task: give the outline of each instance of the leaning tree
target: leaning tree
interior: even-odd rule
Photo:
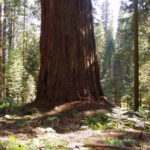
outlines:
[[[41,0],[42,13],[41,36],[40,42],[41,62],[41,66],[40,70],[39,81],[37,91],[37,97],[35,103],[39,106],[43,105],[52,107],[61,104],[74,101],[85,101],[89,100],[96,101],[102,100],[103,92],[101,88],[98,62],[96,56],[95,44],[93,28],[92,11],[92,7],[91,0]]]

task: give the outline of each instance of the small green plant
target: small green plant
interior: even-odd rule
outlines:
[[[70,111],[70,116],[74,118],[74,116],[75,118],[78,112],[77,110],[73,109],[74,110]]]
[[[69,150],[69,149],[65,147],[62,147],[58,146],[60,147],[54,146],[48,146],[43,149],[45,150]]]
[[[0,140],[0,150],[3,150],[4,148],[4,142],[3,144]]]
[[[113,121],[105,123],[104,127],[107,129],[112,129],[117,128],[117,124],[114,122]]]
[[[94,125],[93,124],[92,129],[96,130],[103,129],[104,129],[104,125],[100,123],[98,123]]]
[[[106,140],[106,144],[110,145],[119,146],[124,146],[124,144],[123,140],[115,139],[110,139],[112,138]]]
[[[127,137],[123,139],[124,143],[134,142],[135,140],[128,137]]]
[[[40,111],[36,108],[35,107],[33,108],[29,111],[33,114],[40,114]]]
[[[125,132],[125,128],[118,128],[117,131],[120,132]]]
[[[117,124],[116,126],[116,123],[108,119],[110,118],[106,115],[102,114],[97,116],[91,117],[89,117],[83,120],[82,122],[83,126],[88,126],[95,130],[102,129],[109,129],[116,128]]]
[[[150,110],[147,108],[140,108],[139,111],[139,115],[145,118],[149,118],[150,116]]]
[[[124,121],[124,125],[125,125],[132,128],[133,127],[135,126],[136,122],[132,121],[133,120],[129,120],[125,122]]]
[[[20,141],[19,141],[14,137],[16,136],[10,135],[7,137],[9,138],[9,142],[5,143],[4,146],[9,150],[27,150],[28,148],[28,146],[24,143]]]
[[[93,117],[89,117],[85,119],[82,121],[83,125],[88,126],[97,125],[95,124],[100,123],[101,119],[101,117],[100,116],[97,116]]]
[[[11,107],[13,106],[14,101],[10,98],[7,97],[3,99],[0,99],[0,109]]]
[[[105,121],[109,119],[109,116],[105,114],[99,114],[98,117],[102,119],[101,120]]]
[[[12,98],[8,97],[7,97],[3,99],[0,99],[0,104],[6,103],[13,104],[14,102]]]
[[[145,130],[149,133],[150,133],[150,127]]]
[[[51,117],[47,117],[46,120],[48,121],[52,121],[56,120],[59,121],[59,118],[57,116],[53,116]]]
[[[23,120],[16,120],[15,123],[16,126],[20,127],[24,127],[28,125],[28,122],[27,122]]]
[[[0,105],[0,109],[2,109],[10,106],[10,104],[8,103],[3,103]]]
[[[106,143],[106,144],[116,146],[125,146],[126,143],[130,143],[135,141],[134,140],[130,138],[119,139],[113,138],[106,138],[104,139]]]

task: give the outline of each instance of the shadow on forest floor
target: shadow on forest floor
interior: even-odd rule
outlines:
[[[117,121],[112,119],[108,116],[106,114],[111,112],[111,107],[104,105],[106,104],[84,103],[78,103],[71,103],[73,104],[62,105],[48,112],[40,114],[37,109],[34,108],[30,111],[35,113],[33,114],[28,114],[23,116],[13,115],[5,115],[0,118],[0,141],[8,141],[12,140],[8,137],[11,135],[14,136],[17,140],[22,141],[27,141],[35,139],[40,141],[44,140],[44,143],[55,145],[54,149],[59,150],[61,145],[62,146],[68,147],[72,150],[76,147],[80,150],[80,147],[83,147],[84,144],[100,144],[115,145],[119,147],[128,147],[137,150],[150,150],[150,135],[146,130],[140,129],[135,129],[131,127],[131,125],[125,128],[125,126],[121,128],[117,126]],[[39,150],[41,146],[46,147],[42,142],[38,148]],[[133,124],[133,122],[129,122],[129,124]],[[65,148],[61,150],[66,150]]]

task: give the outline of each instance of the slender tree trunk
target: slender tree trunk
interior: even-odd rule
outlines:
[[[114,94],[115,98],[115,104],[120,107],[121,107],[121,95],[120,88],[121,90],[121,85],[120,81],[116,81],[114,89],[115,90]]]
[[[15,31],[16,27],[16,24],[17,20],[16,19],[17,18],[16,13],[16,7],[14,3],[13,6],[14,4],[13,9],[13,18],[16,18],[15,19],[13,19],[13,27],[12,32],[13,30],[12,34],[13,38],[12,44],[13,42],[13,47],[15,50],[16,44],[16,38],[14,37],[16,37],[15,33],[16,35]]]
[[[139,28],[138,19],[139,15],[138,14],[138,0],[134,0],[134,28],[133,26],[134,30],[134,66],[135,64],[134,69],[134,109],[136,112],[139,108],[139,52],[138,37]]]
[[[2,12],[3,6],[1,1],[0,3],[0,100],[2,97],[2,89],[3,91],[2,85],[3,87],[2,82],[2,49],[3,45],[2,42],[3,44],[3,39],[2,34],[3,36],[2,31],[2,19],[3,15],[2,17]]]
[[[7,24],[6,26],[6,21],[7,7],[6,9],[7,5],[7,1],[4,1],[3,12],[4,17],[3,22],[3,61],[2,59],[3,66],[3,70],[2,68],[3,72],[3,86],[4,84],[3,93],[3,97],[6,97],[7,96],[6,92],[7,94],[6,89],[7,91],[6,86],[6,71],[5,66],[6,68],[5,64],[6,66],[6,28]]]
[[[115,104],[120,107],[121,107],[121,99],[122,95],[121,93],[122,85],[121,81],[122,83],[122,77],[121,72],[122,74],[121,65],[120,58],[117,56],[116,55],[113,59],[113,75],[112,73],[113,77],[114,92]]]
[[[72,101],[83,100],[93,100],[97,101],[102,99],[100,98],[103,97],[103,92],[101,88],[99,74],[99,68],[97,59],[95,53],[95,44],[93,28],[92,15],[92,9],[91,0],[41,0],[42,12],[41,40],[40,42],[41,60],[41,66],[38,87],[37,97],[35,103],[39,105],[39,106],[43,105],[51,107],[68,102]]]
[[[6,97],[5,96],[5,55],[6,57],[5,52],[6,49],[5,48],[6,35],[5,37],[6,33],[6,24],[5,26],[6,22],[5,14],[6,10],[5,3],[4,1],[1,1],[0,6],[0,98]]]
[[[22,80],[23,84],[25,85],[26,80],[25,77],[25,57],[26,43],[26,0],[24,0],[24,4],[23,5],[24,8],[23,13],[24,11],[23,18],[23,24],[24,22],[23,30],[23,34],[22,49],[22,57],[23,65]],[[25,103],[25,99],[24,92],[22,94],[22,102]]]

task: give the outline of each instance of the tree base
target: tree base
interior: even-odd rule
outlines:
[[[63,104],[52,106],[54,105],[49,105],[46,103],[38,103],[34,102],[23,106],[22,108],[22,112],[25,114],[32,114],[31,110],[34,108],[36,108],[41,112],[43,113],[51,111],[55,111],[59,113],[64,112],[70,111],[71,110],[75,110],[80,112],[80,111],[97,110],[101,109],[110,110],[116,106],[112,104],[104,98],[99,101],[88,100],[84,101],[76,101],[65,103],[61,103]]]

